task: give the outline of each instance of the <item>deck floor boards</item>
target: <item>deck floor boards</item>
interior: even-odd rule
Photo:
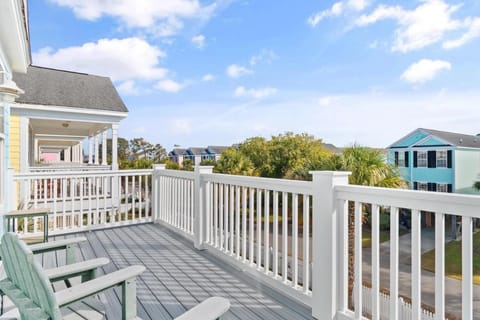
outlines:
[[[130,265],[141,264],[146,266],[146,270],[137,280],[137,315],[145,320],[154,320],[173,319],[210,296],[218,295],[229,299],[232,307],[223,319],[277,319],[281,320],[300,319],[312,319],[311,310],[259,283],[248,275],[216,258],[207,251],[199,251],[186,239],[161,226],[154,224],[140,224],[142,225],[119,227],[82,233],[68,236],[85,236],[89,240],[81,246],[82,259],[90,259],[96,257],[108,257],[112,262],[103,268],[102,273],[108,273]],[[100,298],[105,304],[108,319],[120,319],[120,290],[108,290]],[[54,263],[60,263],[64,257],[55,255],[45,255],[43,259],[45,264],[50,266]]]

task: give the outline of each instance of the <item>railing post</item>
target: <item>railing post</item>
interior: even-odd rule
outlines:
[[[337,252],[337,203],[335,197],[334,190],[335,186],[348,184],[348,177],[351,172],[317,171],[311,171],[313,179],[312,242],[312,316],[318,319],[326,320],[335,319],[337,310],[337,255],[342,253]]]
[[[204,249],[203,244],[205,240],[206,232],[206,203],[207,199],[206,190],[206,186],[201,177],[202,174],[211,174],[213,170],[213,166],[195,166],[194,171],[194,208],[193,206],[194,214],[194,230],[194,244],[195,248],[200,250]]]
[[[160,218],[160,206],[164,204],[159,203],[161,201],[160,197],[162,190],[160,190],[159,175],[159,171],[166,170],[166,165],[164,164],[153,164],[152,181],[151,191],[152,197],[152,218],[154,222],[157,222]]]

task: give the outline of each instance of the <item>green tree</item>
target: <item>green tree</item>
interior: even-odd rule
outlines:
[[[194,169],[194,164],[192,160],[190,159],[184,159],[183,161],[182,168],[180,169],[187,171],[193,171]]]
[[[251,160],[245,155],[240,151],[233,148],[229,148],[223,152],[221,158],[217,162],[215,166],[214,171],[220,173],[238,175],[247,175],[251,176],[258,175]]]
[[[147,150],[147,157],[153,161],[154,163],[158,163],[167,158],[167,153],[165,148],[160,144],[156,144],[151,146],[151,148]]]
[[[117,144],[118,146],[118,157],[119,161],[121,161],[128,160],[129,154],[129,145],[128,140],[120,137],[119,136]]]
[[[473,188],[477,190],[478,191],[480,191],[480,181],[476,181],[473,185]]]

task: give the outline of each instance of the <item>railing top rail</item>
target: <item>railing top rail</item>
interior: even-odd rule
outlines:
[[[335,186],[336,199],[356,201],[394,207],[420,210],[443,213],[480,218],[480,196],[459,194],[397,189],[349,185]]]
[[[13,175],[14,180],[38,178],[53,178],[74,177],[107,176],[123,176],[146,175],[151,175],[153,171],[152,169],[139,169],[137,170],[121,170],[85,171],[77,171],[41,172],[17,173]]]
[[[219,183],[263,189],[282,192],[288,192],[302,194],[312,195],[312,182],[306,181],[268,178],[244,176],[220,174],[203,174],[202,177],[207,182]]]
[[[194,172],[190,171],[174,170],[156,170],[155,173],[161,176],[173,177],[177,178],[190,179],[194,180]]]

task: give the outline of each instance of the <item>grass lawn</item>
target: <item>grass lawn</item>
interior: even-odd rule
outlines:
[[[461,257],[462,247],[461,249],[462,241],[451,241],[445,245],[445,270],[446,276],[460,280],[462,277],[462,270]],[[480,285],[480,232],[476,232],[473,237],[474,246],[473,261],[473,268],[474,284]],[[422,268],[426,270],[434,272],[435,270],[435,249],[422,255]]]

